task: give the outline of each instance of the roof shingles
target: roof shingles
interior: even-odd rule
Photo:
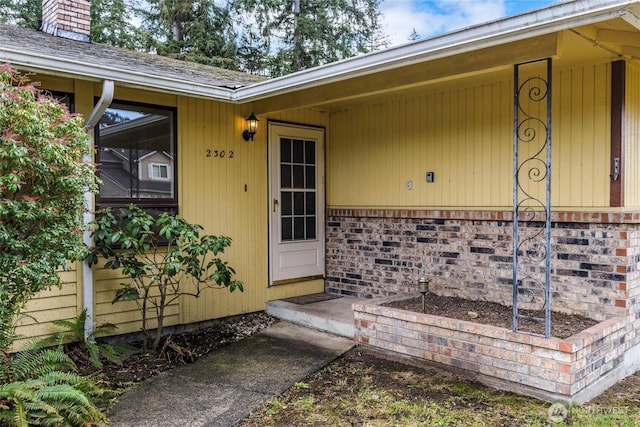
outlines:
[[[155,76],[210,86],[235,89],[265,80],[264,78],[246,73],[178,60],[157,55],[132,51],[96,43],[81,42],[54,36],[36,30],[23,28],[11,25],[0,25],[0,61],[6,60],[11,56],[2,52],[23,52],[55,59],[67,60],[87,64],[98,65],[127,72],[134,72],[150,76]]]

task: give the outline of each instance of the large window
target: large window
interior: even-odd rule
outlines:
[[[114,102],[106,111],[96,128],[97,160],[99,174],[102,183],[96,203],[99,207],[110,206],[121,206],[133,203],[146,208],[159,208],[173,210],[177,209],[176,180],[175,110],[168,108],[118,102]]]

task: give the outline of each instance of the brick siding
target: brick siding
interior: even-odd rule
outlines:
[[[327,213],[326,240],[326,290],[331,293],[373,298],[415,291],[419,276],[431,279],[430,289],[436,294],[461,296],[474,300],[485,300],[512,305],[512,229],[511,212],[493,211],[376,210],[356,209],[329,209]],[[635,303],[640,289],[640,213],[554,212],[552,216],[552,238],[551,284],[552,310],[582,315],[598,320],[640,313]],[[532,227],[539,227],[541,223],[528,223]]]
[[[626,318],[614,317],[566,339],[548,338],[513,332],[508,329],[448,318],[406,311],[380,305],[401,297],[392,297],[378,300],[371,303],[354,303],[354,318],[355,340],[360,343],[374,346],[458,368],[503,382],[503,386],[510,383],[518,385],[513,390],[541,398],[564,398],[568,400],[610,372],[621,366],[629,343],[628,337],[633,333]]]

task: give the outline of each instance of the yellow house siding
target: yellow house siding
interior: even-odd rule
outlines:
[[[16,335],[27,338],[44,338],[60,330],[51,323],[52,320],[73,320],[79,313],[79,304],[80,302],[78,297],[81,293],[78,277],[79,272],[72,267],[69,271],[60,271],[61,288],[54,287],[53,289],[41,292],[34,298],[30,300],[17,323]],[[19,349],[22,344],[22,341],[16,343],[15,348]]]
[[[313,125],[326,125],[325,114],[313,111],[286,112],[272,115],[260,115],[259,129],[253,141],[244,141],[241,135],[246,126],[245,118],[252,112],[250,106],[239,106],[195,98],[179,97],[178,102],[178,151],[179,197],[180,213],[188,220],[202,225],[206,233],[230,236],[234,241],[223,257],[236,269],[238,279],[244,282],[246,291],[230,293],[225,290],[207,290],[197,299],[185,297],[180,300],[180,323],[196,322],[234,314],[262,310],[266,301],[270,299],[273,291],[268,288],[267,159],[266,123],[269,119]],[[278,289],[276,294],[290,296],[305,293],[309,284],[301,286],[285,286]]]
[[[251,111],[251,106],[240,106],[201,99],[116,87],[114,99],[118,100],[176,107],[178,114],[178,161],[179,211],[188,221],[203,225],[205,233],[229,235],[234,241],[224,257],[236,270],[238,279],[245,283],[245,293],[216,290],[206,290],[200,298],[183,297],[167,309],[165,322],[166,326],[201,321],[241,313],[263,310],[266,300],[323,291],[323,281],[314,281],[268,288],[267,173],[267,155],[266,122],[272,120],[319,126],[328,126],[328,113],[314,110],[302,110],[260,115],[259,129],[253,141],[245,142],[240,135],[247,125],[245,119]],[[140,314],[134,302],[110,303],[121,283],[128,280],[117,272],[97,266],[94,270],[94,320],[98,325],[107,322],[117,324],[119,334],[140,331]],[[64,295],[42,296],[30,304],[28,313],[55,318],[74,318],[82,309],[82,286],[81,269],[79,264],[73,281],[67,273]],[[41,76],[42,86],[50,90],[75,93],[76,112],[86,115],[92,111],[96,97],[100,96],[102,88],[100,83],[47,76]],[[40,336],[51,328],[24,320],[19,332],[29,336]],[[57,310],[40,310],[45,306]]]
[[[609,183],[608,170],[610,147],[610,63],[598,63],[594,64],[560,69],[555,75],[557,82],[554,86],[553,146],[553,206],[558,208],[599,207],[606,208],[609,204]]]
[[[246,248],[242,233],[242,222],[235,217],[243,215],[243,202],[253,202],[259,191],[256,183],[243,180],[241,173],[245,168],[244,164],[250,155],[240,135],[241,131],[235,132],[235,106],[217,103],[201,99],[180,98],[178,107],[179,141],[178,155],[179,161],[179,199],[181,215],[191,222],[201,224],[207,233],[230,236],[233,240],[232,246],[224,256],[248,284],[253,285],[255,270],[248,264],[246,269],[241,266],[242,251]],[[245,305],[241,294],[209,290],[197,299],[186,297],[181,300],[181,323],[200,321],[229,314],[250,311],[251,302]],[[243,191],[246,183],[247,191]]]
[[[624,138],[625,162],[625,207],[638,208],[640,205],[640,173],[639,169],[640,163],[640,65],[635,62],[628,62],[626,69],[625,120]]]
[[[117,334],[136,332],[140,330],[140,316],[139,311],[134,301],[120,301],[114,304],[112,302],[116,292],[121,289],[120,283],[130,283],[129,278],[121,275],[119,270],[105,269],[97,266],[94,270],[94,312],[96,324],[111,323],[117,325]],[[166,309],[165,316],[165,325],[170,325],[179,323],[179,308],[176,301]],[[155,326],[155,315],[149,311],[148,316],[151,321],[150,325]]]
[[[350,206],[369,207],[482,206],[502,206],[510,201],[511,137],[508,128],[511,122],[511,83],[507,78],[496,82],[484,81],[477,84],[423,92],[414,96],[393,99],[372,105],[358,106],[332,114],[330,139],[327,152],[330,177],[328,184],[328,200],[332,207]],[[426,172],[435,172],[435,183],[426,183]],[[410,180],[412,188],[406,189]]]
[[[512,72],[508,70],[460,81],[440,89],[426,89],[411,96],[383,100],[373,105],[356,105],[333,113],[331,117],[331,135],[327,150],[328,167],[330,171],[327,194],[330,207],[336,207],[510,209],[512,202],[513,138],[513,89]],[[553,113],[552,206],[559,208],[599,208],[608,206],[609,100],[610,67],[608,61],[593,64],[556,67],[553,76]],[[424,174],[429,171],[435,172],[435,183],[427,183]],[[413,189],[406,189],[410,180]]]

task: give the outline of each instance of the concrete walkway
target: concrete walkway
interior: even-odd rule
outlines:
[[[147,426],[152,427],[168,426],[195,427],[232,426],[247,416],[263,402],[278,395],[308,375],[323,367],[354,346],[354,340],[285,321],[282,321],[250,337],[217,350],[194,363],[165,373],[136,385],[119,398],[118,402],[108,415],[110,426],[122,427]],[[342,312],[346,304],[341,298],[322,303],[334,302],[334,311]],[[300,308],[311,309],[311,303]]]

